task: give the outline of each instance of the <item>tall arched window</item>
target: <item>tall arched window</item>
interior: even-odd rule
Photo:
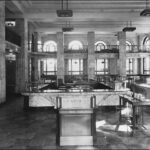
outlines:
[[[43,50],[45,52],[56,52],[57,50],[57,46],[56,42],[52,41],[48,41],[44,43]]]
[[[96,51],[100,51],[107,48],[107,47],[106,43],[102,41],[99,41],[95,43],[95,49]]]
[[[148,51],[150,51],[150,38],[149,37],[145,37],[143,43],[143,50]]]
[[[70,41],[68,48],[72,50],[78,50],[83,49],[83,44],[79,41],[72,41],[71,43]]]

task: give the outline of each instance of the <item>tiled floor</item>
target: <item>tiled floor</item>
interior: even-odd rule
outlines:
[[[117,132],[115,130],[116,125],[118,121],[118,116],[119,112],[114,109],[106,108],[108,109],[100,108],[97,111],[96,124],[97,130],[96,134],[97,134],[95,142],[95,148],[89,147],[59,147],[56,143],[56,113],[53,109],[35,110],[31,110],[27,112],[23,111],[23,98],[20,96],[12,96],[7,98],[7,102],[0,106],[0,149],[49,149],[53,150],[60,149],[65,149],[63,150],[69,149],[73,150],[74,149],[122,149],[150,149],[150,110],[146,107],[144,115],[145,125],[148,129],[144,131],[137,131],[133,137],[130,136],[130,131],[131,129],[126,126],[121,126]],[[122,131],[125,129],[127,131]]]

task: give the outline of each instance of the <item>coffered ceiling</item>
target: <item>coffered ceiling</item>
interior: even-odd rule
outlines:
[[[6,17],[11,18],[20,18],[24,17],[34,24],[37,30],[38,31],[45,34],[51,33],[55,33],[61,31],[62,27],[69,25],[74,27],[73,33],[86,33],[89,31],[94,31],[101,34],[114,34],[117,32],[122,30],[128,23],[128,26],[135,26],[137,30],[131,34],[138,33],[150,33],[150,17],[140,17],[140,13],[146,6],[146,0],[68,0],[68,9],[71,9],[73,12],[73,17],[58,17],[56,11],[56,10],[61,9],[61,0],[6,0],[6,4],[7,12]],[[64,0],[64,10],[66,6],[66,0]]]

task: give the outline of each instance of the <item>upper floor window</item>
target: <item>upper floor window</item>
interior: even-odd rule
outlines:
[[[126,51],[131,51],[132,50],[132,46],[131,42],[127,41],[126,42]],[[119,41],[117,41],[117,45],[119,46]]]
[[[79,41],[72,41],[71,43],[70,41],[68,48],[72,50],[78,50],[83,49],[83,44]]]
[[[95,43],[95,49],[96,51],[100,51],[107,48],[107,47],[106,43],[102,41],[99,41]]]
[[[150,49],[150,38],[148,37],[146,37],[143,42],[143,47],[145,51],[149,51]]]
[[[132,49],[132,44],[128,41],[126,41],[126,51],[131,51]]]
[[[48,41],[44,43],[43,50],[45,52],[56,52],[57,50],[57,46],[56,42],[52,41]]]

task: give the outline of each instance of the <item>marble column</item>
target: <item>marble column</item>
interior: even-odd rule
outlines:
[[[137,62],[137,58],[133,58],[133,74],[137,74],[138,73],[138,69],[137,71],[138,67]]]
[[[65,71],[64,64],[64,46],[63,48],[64,42],[64,37],[63,32],[58,32],[57,35],[57,84],[60,85],[64,83],[64,75]]]
[[[6,98],[6,79],[5,68],[6,70],[5,61],[5,1],[0,1],[0,103],[1,103],[5,102]]]
[[[119,52],[118,67],[118,73],[121,77],[125,77],[126,75],[126,32],[120,31],[122,32],[118,32],[118,36],[119,46]]]
[[[140,58],[140,74],[144,74],[144,65],[143,58]]]
[[[137,59],[138,71],[137,69],[138,74],[143,74],[143,68],[144,70],[143,65],[143,58],[139,58]]]
[[[16,93],[20,93],[25,91],[26,90],[26,86],[28,81],[28,21],[25,19],[17,19],[16,22],[16,28],[18,32],[21,36],[21,49],[19,54],[17,54],[16,65]]]
[[[140,35],[137,35],[136,39],[137,41],[137,50],[134,52],[138,52],[137,51],[139,52],[141,50],[141,46],[140,41],[141,43]]]
[[[117,73],[117,59],[115,58],[110,58],[109,61],[109,69],[110,75],[116,75]]]
[[[35,55],[33,58],[32,56],[31,63],[32,61],[31,66],[32,69],[31,70],[31,81],[33,82],[37,82],[39,79],[38,62],[38,59]],[[34,43],[33,46],[34,44],[32,51],[33,52],[38,52],[38,33],[36,32],[34,32],[33,37],[34,37],[32,42]]]
[[[64,63],[65,61],[65,75],[69,74],[68,73],[69,66],[69,62],[68,59],[65,59]]]
[[[88,67],[88,79],[95,79],[95,33],[93,32],[88,32],[87,38],[88,44],[88,63],[87,61]]]
[[[87,59],[83,59],[83,75],[86,76],[87,76],[87,70],[88,68],[87,63]]]

